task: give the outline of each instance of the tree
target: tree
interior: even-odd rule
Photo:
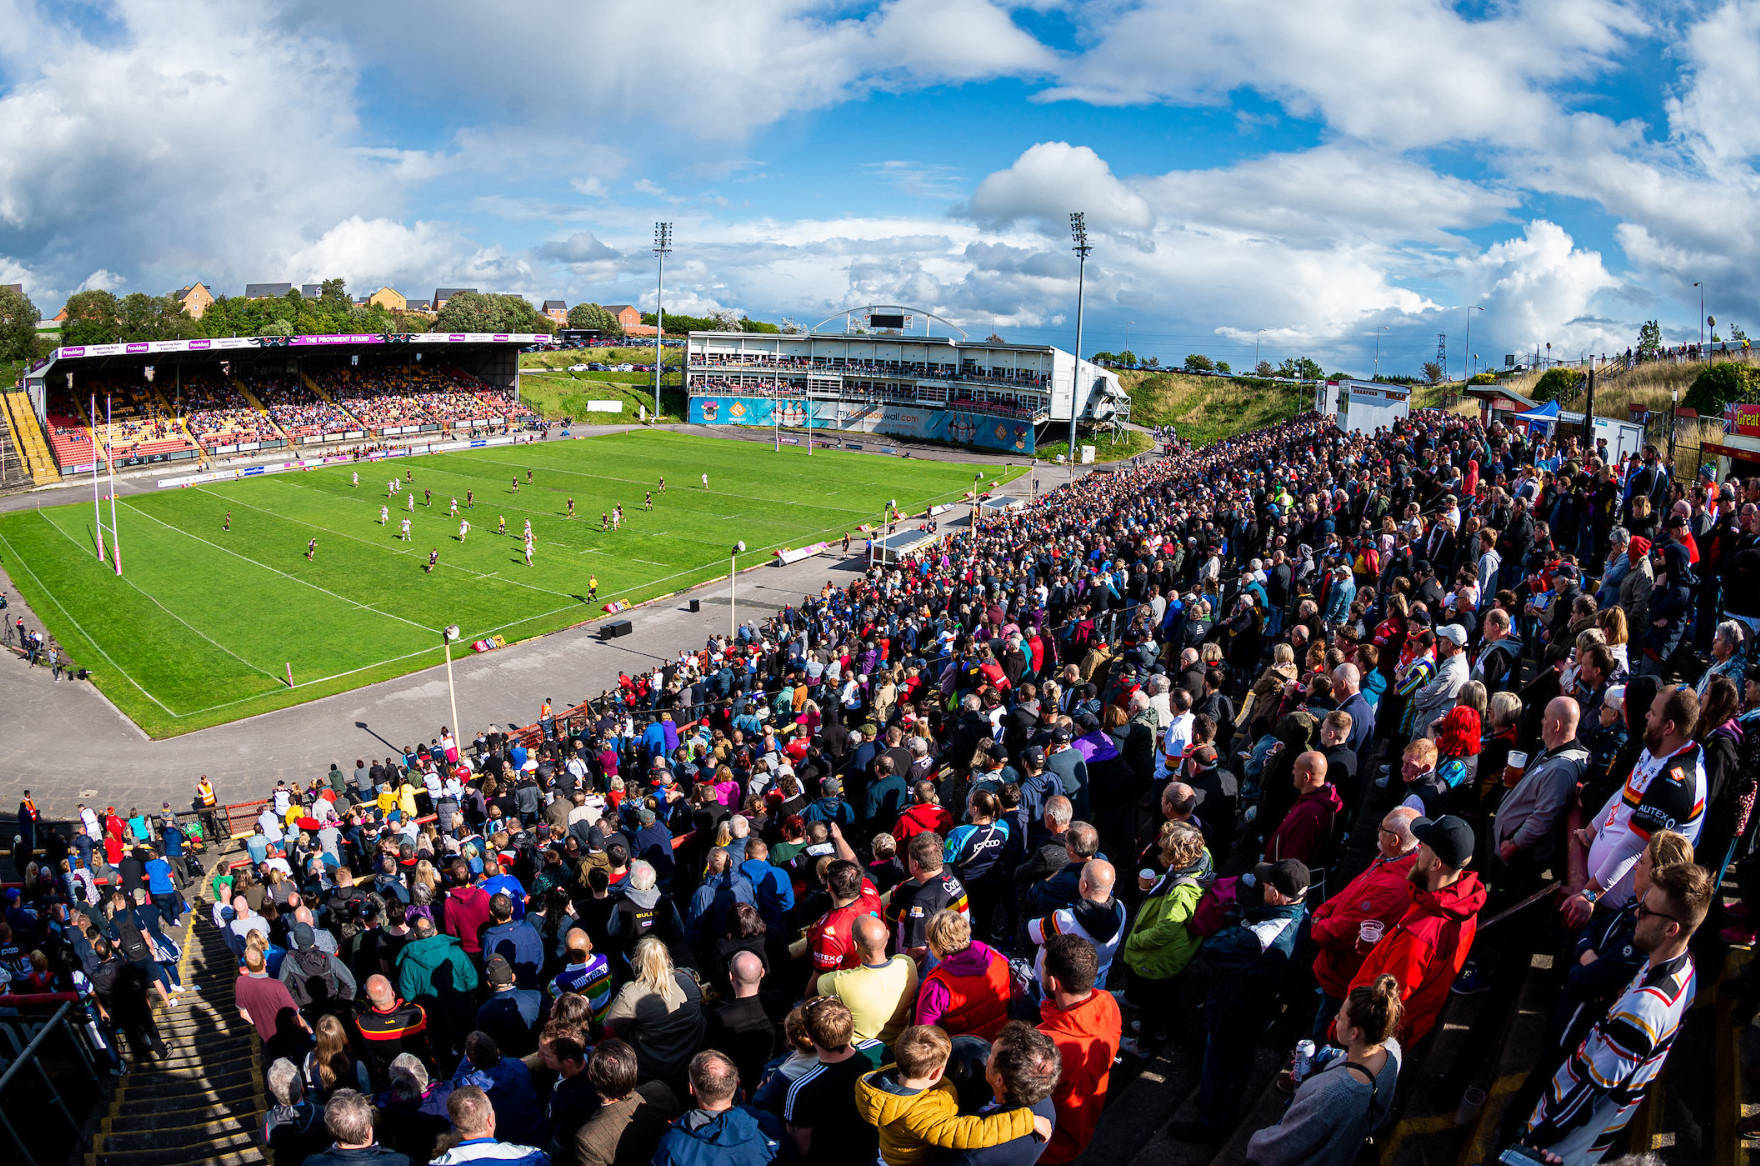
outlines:
[[[623,332],[614,315],[597,303],[580,303],[570,309],[567,315],[567,324],[570,329],[597,330],[603,338],[615,338],[623,336]]]
[[[1578,370],[1561,367],[1555,367],[1544,373],[1535,384],[1530,394],[1535,401],[1542,403],[1553,401],[1568,401],[1580,391],[1586,380],[1585,374]]]
[[[452,332],[554,332],[554,322],[544,317],[523,298],[516,296],[466,292],[450,298],[434,320],[434,330]]]
[[[1214,362],[1205,355],[1193,353],[1186,356],[1183,367],[1185,371],[1195,373],[1206,373],[1215,371]]]
[[[113,293],[100,289],[88,289],[71,295],[64,306],[67,316],[62,329],[63,341],[69,345],[88,345],[114,343],[121,339],[119,303]]]
[[[1640,328],[1636,348],[1639,359],[1648,359],[1656,357],[1662,351],[1661,330],[1658,321],[1652,320],[1644,323]]]
[[[722,308],[711,312],[709,318],[715,322],[715,330],[726,332],[741,332],[741,317],[739,313],[731,309]]]
[[[1000,334],[993,331],[985,339],[985,343],[998,344],[1006,343]]]
[[[1695,410],[1702,416],[1718,416],[1732,403],[1760,403],[1760,370],[1743,363],[1725,361],[1713,364],[1699,373],[1683,398],[1682,404]]]
[[[1278,367],[1275,375],[1286,378],[1302,380],[1324,380],[1324,372],[1321,366],[1310,358],[1302,357],[1300,358],[1286,358]]]
[[[1136,368],[1140,363],[1136,354],[1132,350],[1126,349],[1117,354],[1116,360],[1120,364],[1128,368]]]
[[[40,312],[31,300],[20,291],[7,287],[0,287],[0,360],[13,361],[28,360],[34,357],[36,327],[40,320]]]
[[[1274,374],[1274,370],[1269,361],[1263,360],[1259,360],[1254,367],[1254,375],[1263,378],[1271,378]]]
[[[1218,361],[1216,364],[1216,369],[1219,373],[1226,374],[1231,374],[1232,370],[1231,365],[1225,361]]]
[[[1161,367],[1158,356],[1149,356],[1144,362],[1144,368],[1157,369]]]
[[[1423,363],[1422,370],[1429,383],[1433,385],[1442,383],[1446,374],[1441,364],[1432,361]]]

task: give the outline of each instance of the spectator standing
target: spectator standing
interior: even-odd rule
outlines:
[[[716,1051],[703,1051],[692,1058],[689,1067],[689,1089],[696,1106],[679,1117],[662,1138],[652,1160],[653,1166],[771,1166],[780,1151],[782,1131],[770,1115],[734,1103],[739,1086],[738,1070],[730,1058]]]
[[[452,1128],[450,1147],[433,1159],[433,1166],[465,1166],[476,1163],[510,1163],[514,1166],[551,1166],[549,1157],[544,1151],[534,1146],[498,1141],[496,1113],[488,1095],[481,1087],[473,1084],[455,1088],[447,1098],[446,1109]]]
[[[374,1109],[371,1101],[356,1090],[346,1088],[337,1091],[328,1101],[323,1112],[323,1125],[333,1141],[328,1150],[310,1155],[305,1159],[307,1166],[410,1166],[410,1159],[405,1155],[376,1142],[374,1130]]]
[[[839,998],[851,1013],[857,1040],[877,1039],[889,1047],[911,1021],[918,993],[918,971],[916,962],[905,954],[887,956],[889,932],[882,919],[865,915],[853,923],[853,937],[861,960],[856,967],[819,973],[817,992]]]
[[[1007,1021],[1013,985],[1008,962],[1002,953],[971,937],[970,921],[956,910],[942,910],[929,920],[928,948],[936,963],[924,979],[917,1003],[915,1023],[939,1025],[952,1036],[969,1034],[992,1040]]]
[[[671,1086],[684,1080],[693,1052],[700,1047],[706,1026],[698,984],[688,973],[676,970],[663,942],[650,935],[637,944],[634,963],[636,978],[619,989],[605,1017],[605,1030],[627,1041],[636,1050],[642,1079],[660,1079]]]
[[[1027,923],[1028,938],[1036,947],[1035,970],[1042,997],[1048,993],[1044,972],[1045,946],[1058,935],[1074,935],[1085,939],[1095,950],[1099,962],[1094,981],[1104,987],[1114,958],[1123,940],[1127,911],[1113,893],[1117,873],[1109,861],[1094,859],[1085,864],[1078,883],[1078,898],[1073,907],[1061,909]]]
[[[601,1103],[576,1132],[574,1143],[576,1166],[645,1166],[653,1160],[657,1147],[681,1109],[677,1099],[662,1081],[639,1083],[636,1051],[625,1042],[613,1038],[598,1042],[588,1060],[586,1070]]]
[[[1058,1049],[1062,1067],[1053,1097],[1057,1115],[1055,1131],[1040,1161],[1049,1164],[1068,1163],[1080,1155],[1092,1139],[1105,1104],[1110,1071],[1122,1038],[1122,1018],[1115,997],[1097,987],[1100,966],[1097,952],[1087,938],[1063,933],[1048,940],[1041,951],[1041,975],[1045,988],[1039,1031],[1052,1038]]]
[[[1323,1038],[1368,951],[1375,945],[1363,937],[1363,923],[1379,924],[1383,936],[1400,921],[1412,901],[1413,887],[1409,876],[1416,862],[1419,844],[1412,831],[1419,814],[1408,807],[1396,807],[1383,818],[1377,830],[1377,854],[1368,867],[1312,913],[1310,936],[1317,950],[1314,969],[1321,999],[1315,1027],[1317,1040]]]
[[[858,1161],[871,1161],[877,1152],[877,1136],[872,1126],[860,1120],[855,1097],[857,1080],[877,1066],[855,1045],[853,1022],[849,1011],[836,997],[815,997],[805,1003],[803,1019],[818,1062],[794,1082],[787,1092],[783,1115],[799,1161],[809,1164],[837,1163],[845,1154],[853,1154]]]

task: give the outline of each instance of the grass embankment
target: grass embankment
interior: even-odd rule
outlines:
[[[643,406],[653,414],[653,373],[587,370],[572,372],[570,366],[589,363],[652,363],[654,350],[633,347],[586,349],[521,354],[521,399],[548,420],[570,417],[588,423],[636,422]],[[685,408],[680,376],[676,371],[662,377],[660,423],[677,423],[683,419]],[[586,406],[589,401],[618,401],[624,405],[621,413],[591,413]],[[678,356],[669,352],[668,359]]]
[[[1179,435],[1201,446],[1286,420],[1312,405],[1312,388],[1267,380],[1209,377],[1170,372],[1123,372],[1118,375],[1132,398],[1132,422],[1151,428],[1172,423]]]
[[[1115,440],[1110,433],[1078,437],[1078,445],[1091,444],[1095,446],[1095,463],[1110,463],[1128,459],[1142,453],[1150,452],[1154,447],[1154,440],[1149,434],[1133,430],[1126,430]],[[1035,456],[1041,461],[1054,461],[1058,456],[1067,454],[1068,446],[1067,439],[1037,443]]]

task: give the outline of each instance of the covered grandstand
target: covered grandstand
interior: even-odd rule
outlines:
[[[536,421],[536,415],[519,403],[518,354],[523,347],[550,339],[538,334],[401,333],[222,338],[62,347],[25,375],[25,391],[49,441],[51,455],[63,474],[89,470],[98,456],[94,434],[109,447],[118,468],[342,442],[358,442],[427,434],[490,432]]]
[[[691,332],[686,349],[686,382],[692,423],[770,426],[891,435],[1030,454],[1047,426],[1070,422],[1072,408],[1080,422],[1095,424],[1129,420],[1129,399],[1115,374],[1052,346],[969,340],[957,326],[921,309],[872,304],[842,311],[802,333]],[[934,334],[936,324],[958,336]]]

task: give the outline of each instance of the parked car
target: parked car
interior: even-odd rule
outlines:
[[[583,362],[569,366],[568,372],[580,372],[589,371],[589,366]]]

